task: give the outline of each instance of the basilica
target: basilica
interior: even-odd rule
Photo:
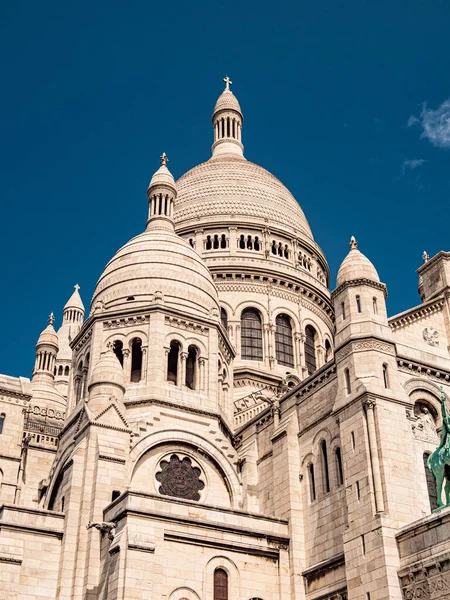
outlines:
[[[212,115],[213,140],[211,157],[174,181],[165,153],[148,186],[148,219],[139,233],[115,253],[100,275],[87,311],[77,285],[62,311],[62,321],[52,315],[37,341],[32,378],[0,375],[0,600],[401,600],[450,598],[450,510],[438,493],[426,461],[439,444],[443,426],[442,411],[450,391],[450,251],[424,257],[417,270],[421,304],[389,318],[386,309],[387,288],[364,251],[364,240],[350,239],[350,248],[344,248],[336,282],[331,281],[327,261],[297,200],[274,175],[244,157],[243,112],[227,78]]]

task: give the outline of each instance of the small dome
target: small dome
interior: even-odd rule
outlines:
[[[49,323],[45,329],[41,333],[38,340],[36,347],[43,345],[52,345],[58,349],[58,336],[53,326],[54,317],[52,312],[49,319]]]
[[[242,113],[241,108],[238,101],[236,97],[231,90],[225,89],[218,99],[215,106],[214,110],[214,114],[222,110],[233,110],[240,113],[242,118]]]
[[[165,153],[161,157],[161,165],[159,169],[153,175],[149,185],[149,189],[155,186],[163,185],[164,186],[170,186],[175,188],[175,181],[172,175],[166,165],[167,160],[168,161],[167,157]]]
[[[88,387],[89,391],[93,386],[102,384],[109,385],[113,384],[125,391],[126,385],[123,369],[118,359],[112,350],[109,350],[102,354],[100,359],[95,366],[92,372]]]
[[[379,283],[380,281],[378,274],[374,266],[368,258],[358,250],[357,243],[354,237],[352,237],[350,243],[351,249],[341,265],[338,272],[336,286],[338,288],[344,283],[359,279],[367,279]]]
[[[83,314],[85,309],[79,293],[79,289],[80,289],[78,284],[77,283],[74,287],[75,289],[73,293],[65,305],[63,310],[70,309],[77,309],[83,311]]]
[[[212,315],[212,309],[218,310],[218,296],[210,272],[197,253],[190,245],[171,230],[156,225],[132,239],[119,250],[107,265],[97,284],[91,304],[91,311],[101,310],[105,311],[146,307],[156,302],[183,312],[203,316]]]

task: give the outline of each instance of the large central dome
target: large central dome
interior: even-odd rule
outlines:
[[[190,170],[177,181],[178,196],[176,202],[175,221],[177,229],[195,222],[199,223],[204,222],[213,223],[216,216],[221,220],[226,217],[228,222],[248,222],[277,224],[295,233],[300,233],[312,239],[312,232],[301,207],[286,187],[274,176],[265,169],[247,160],[242,156],[231,154],[217,155]]]

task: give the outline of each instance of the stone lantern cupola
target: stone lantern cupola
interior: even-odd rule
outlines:
[[[232,83],[228,77],[224,77],[224,81],[226,85],[225,89],[218,99],[215,106],[212,119],[214,130],[214,143],[212,147],[212,151],[213,157],[228,154],[232,154],[243,157],[242,133],[243,115],[238,101],[236,97],[230,89]]]
[[[58,336],[53,326],[54,318],[53,312],[49,317],[49,321],[47,326],[40,335],[36,347],[36,359],[32,379],[33,382],[47,382],[53,385],[54,379],[54,373],[56,358],[58,351]]]
[[[173,216],[174,212],[174,206],[177,194],[177,190],[174,178],[167,167],[168,158],[165,152],[161,155],[161,166],[154,174],[150,182],[147,193],[149,204],[149,214],[147,222],[147,230],[164,228],[165,229],[174,230]]]

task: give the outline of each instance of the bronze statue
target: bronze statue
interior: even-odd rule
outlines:
[[[447,412],[446,399],[444,392],[442,390],[441,401],[442,425],[442,429],[440,445],[429,457],[427,463],[428,468],[432,471],[436,481],[436,487],[438,507],[436,511],[450,505],[450,417]],[[445,478],[445,494],[446,500],[445,505],[442,501],[442,490]]]

